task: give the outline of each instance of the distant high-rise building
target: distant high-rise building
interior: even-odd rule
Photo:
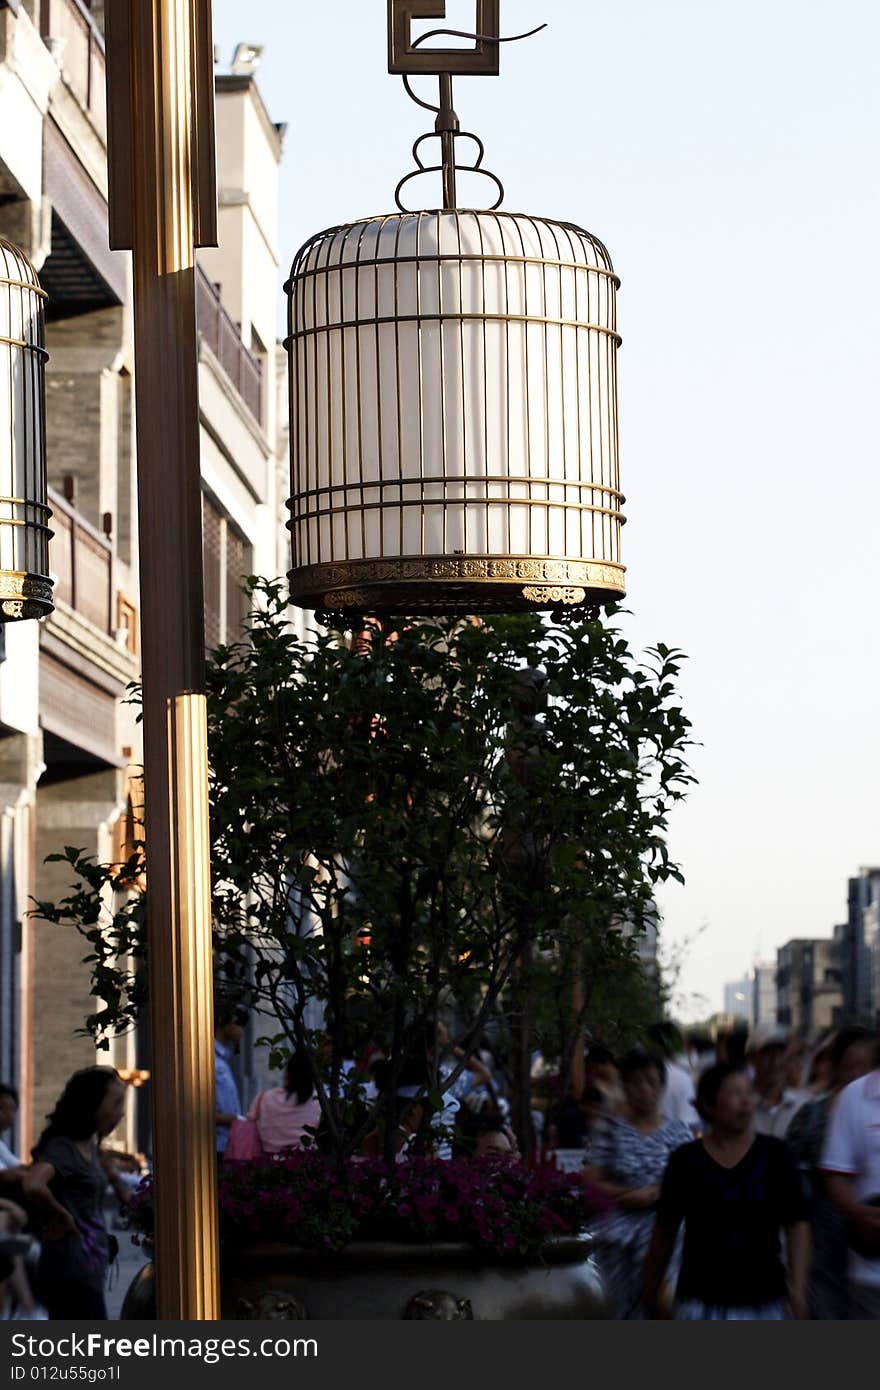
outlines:
[[[634,938],[638,957],[647,978],[659,982],[658,946],[660,917],[656,905],[652,903],[646,910],[643,923],[642,930],[636,933],[632,922],[628,920],[621,923],[620,928],[625,937]]]
[[[776,1022],[777,999],[776,986],[776,973],[777,967],[775,961],[761,961],[755,963],[752,973],[751,1020],[753,1027],[763,1024],[772,1024]]]
[[[826,939],[795,939],[785,944],[777,953],[776,990],[777,995],[776,1022],[801,1037],[812,1037],[831,1028],[839,1016],[842,998],[840,978],[834,941]]]
[[[748,976],[740,980],[727,983],[724,987],[724,1014],[752,1022],[754,979]]]
[[[849,1022],[874,1022],[880,1014],[880,867],[863,867],[857,876],[848,880],[847,920],[833,929],[841,980],[841,1020]]]

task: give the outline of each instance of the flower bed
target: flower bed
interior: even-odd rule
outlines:
[[[222,1164],[219,1175],[220,1234],[224,1245],[280,1240],[307,1249],[337,1251],[354,1241],[465,1242],[489,1254],[509,1257],[534,1255],[549,1238],[582,1233],[602,1205],[602,1199],[579,1175],[562,1173],[547,1165],[531,1170],[507,1160],[414,1158],[388,1166],[382,1161],[354,1159],[339,1163],[313,1151],[299,1150],[288,1155]],[[152,1235],[152,1192],[148,1182],[137,1195],[136,1222],[143,1234]]]

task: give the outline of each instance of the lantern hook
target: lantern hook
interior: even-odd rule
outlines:
[[[501,205],[504,195],[503,186],[497,176],[482,167],[483,151],[482,142],[472,132],[461,131],[459,119],[453,107],[452,92],[453,71],[447,69],[438,71],[440,104],[435,105],[420,98],[413,90],[407,72],[402,74],[403,85],[408,95],[418,105],[436,114],[434,131],[420,137],[413,146],[413,158],[418,167],[400,180],[395,191],[395,203],[402,212],[410,211],[401,203],[400,194],[405,184],[424,173],[441,173],[443,186],[443,206],[447,211],[456,207],[456,174],[459,169],[482,174],[492,180],[498,189],[498,197],[492,205],[493,210]],[[415,39],[411,46],[412,51],[431,38],[443,36],[471,39],[480,44],[500,44],[520,41],[540,32],[548,26],[544,23],[524,33],[507,36],[492,35],[445,28],[431,30]],[[419,145],[433,135],[439,137],[441,144],[441,163],[434,165],[424,165],[418,154]],[[479,148],[479,154],[474,164],[456,164],[455,141],[461,138],[473,140]],[[438,64],[449,60],[438,54]]]

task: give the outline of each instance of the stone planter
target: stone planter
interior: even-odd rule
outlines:
[[[493,1259],[465,1244],[441,1243],[422,1245],[393,1242],[356,1242],[334,1255],[278,1244],[262,1244],[240,1249],[225,1258],[222,1279],[222,1308],[224,1319],[277,1318],[328,1320],[354,1319],[385,1320],[416,1319],[459,1320],[603,1319],[610,1317],[597,1268],[590,1257],[591,1239],[584,1236],[549,1240],[534,1261]],[[122,1318],[155,1318],[152,1266],[147,1266],[134,1280],[122,1309]]]

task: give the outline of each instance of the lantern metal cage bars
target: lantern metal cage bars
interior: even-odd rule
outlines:
[[[45,439],[45,363],[48,356],[44,344],[44,302],[46,297],[32,264],[20,249],[0,237],[0,621],[40,618],[53,611],[52,584],[49,567],[50,509],[48,505]]]
[[[300,248],[286,286],[291,413],[291,598],[301,606],[338,610],[474,613],[609,603],[625,593],[619,534],[624,521],[618,471],[616,274],[603,243],[573,224],[505,212],[449,209],[378,216],[324,231]]]

